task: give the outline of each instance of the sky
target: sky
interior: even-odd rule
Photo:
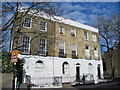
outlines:
[[[95,22],[95,21],[96,16],[103,15],[104,15],[109,17],[114,14],[118,14],[118,3],[116,2],[67,2],[63,3],[58,3],[62,5],[61,6],[60,8],[64,9],[64,12],[63,17],[77,21],[84,24],[91,25]]]

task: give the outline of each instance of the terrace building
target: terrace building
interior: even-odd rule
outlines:
[[[101,56],[100,45],[98,29],[95,28],[87,25],[82,24],[78,22],[61,17],[57,16],[51,16],[47,14],[41,12],[34,14],[33,15],[34,10],[31,10],[21,21],[15,22],[18,23],[22,23],[22,25],[18,41],[19,53],[19,59],[21,59],[25,62],[23,67],[24,75],[23,83],[27,83],[28,79],[27,76],[31,77],[30,78],[29,80],[31,84],[37,85],[41,87],[45,87],[62,86],[62,84],[67,83],[73,84],[80,83],[82,84],[82,77],[85,76],[85,81],[93,81],[94,83],[98,83],[99,79],[103,78],[103,68]],[[14,42],[15,34],[16,27],[11,34],[12,34],[11,43],[11,50],[17,49],[16,48],[16,43]],[[22,10],[22,7],[20,11],[19,10],[19,15],[25,12],[25,10]]]

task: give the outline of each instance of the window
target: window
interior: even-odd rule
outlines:
[[[98,41],[97,40],[96,35],[94,33],[92,36],[94,42]]]
[[[84,39],[87,40],[88,40],[88,32],[84,31]]]
[[[85,55],[86,59],[90,59],[90,49],[88,45],[86,45],[85,48]]]
[[[93,75],[93,67],[91,63],[89,63],[88,66],[88,73],[92,75]]]
[[[47,23],[42,21],[40,23],[40,31],[47,31]]]
[[[94,47],[94,56],[97,61],[98,59],[98,48],[96,47]]]
[[[63,26],[59,26],[59,32],[61,35],[65,35],[64,31],[64,27]]]
[[[30,48],[30,37],[26,36],[23,36],[22,51],[22,53],[25,54],[29,54]]]
[[[46,55],[46,49],[47,43],[47,39],[41,38],[40,39],[40,47],[39,54],[42,55]]]
[[[64,42],[60,42],[59,45],[59,54],[60,56],[64,56],[65,54],[65,43]]]
[[[35,75],[44,76],[44,66],[43,62],[39,60],[39,62],[38,60],[35,64]]]
[[[62,66],[63,70],[63,74],[69,74],[69,66],[68,62],[64,62]]]
[[[71,36],[76,37],[76,30],[71,30]]]
[[[28,17],[26,17],[24,21],[23,27],[26,28],[31,28],[32,19]]]
[[[76,56],[77,54],[77,45],[76,44],[72,44],[72,56]]]

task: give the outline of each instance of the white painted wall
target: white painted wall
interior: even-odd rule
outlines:
[[[44,64],[45,69],[43,70],[45,70],[44,73],[45,73],[44,77],[48,77],[59,76],[75,76],[76,74],[76,64],[79,63],[80,65],[80,75],[82,76],[84,74],[88,74],[88,65],[90,62],[93,66],[93,74],[95,82],[96,84],[98,81],[98,77],[97,79],[98,73],[97,68],[100,63],[101,69],[100,67],[101,71],[101,76],[103,79],[103,69],[102,60],[93,60],[77,59],[67,58],[51,57],[45,57],[39,56],[25,55],[27,56],[23,55],[19,55],[19,58],[23,58],[25,61],[24,67],[23,67],[26,73],[26,75],[28,75],[32,77],[41,77],[36,75],[35,74],[35,63],[39,60],[41,60]],[[69,72],[71,72],[67,75],[63,75],[62,72],[62,65],[65,61],[69,63]]]

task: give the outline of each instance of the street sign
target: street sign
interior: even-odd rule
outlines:
[[[13,52],[12,50],[11,58],[10,62],[12,63],[16,63],[18,60],[18,50],[14,50]]]

